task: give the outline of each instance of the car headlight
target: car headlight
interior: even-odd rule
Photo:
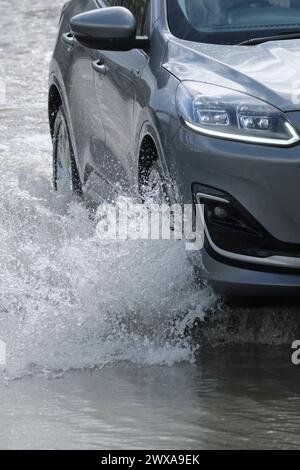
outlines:
[[[285,146],[290,146],[299,142],[300,138],[296,130],[283,113],[276,108],[260,100],[245,94],[225,88],[204,83],[190,82],[186,81],[181,83],[178,88],[176,98],[177,108],[179,115],[186,127],[198,133],[213,137],[262,145]]]

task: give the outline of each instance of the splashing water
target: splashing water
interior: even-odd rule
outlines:
[[[0,203],[1,224],[0,233],[0,254],[2,261],[0,279],[1,339],[7,343],[8,359],[7,372],[14,375],[42,369],[57,370],[107,365],[121,360],[151,364],[171,364],[180,361],[193,359],[193,349],[190,339],[184,335],[185,329],[195,318],[203,316],[203,308],[210,299],[210,295],[194,285],[191,267],[187,261],[184,242],[155,241],[105,242],[95,236],[96,227],[84,206],[76,201],[68,202],[52,190],[48,181],[40,177],[33,178],[21,173],[18,183],[1,186]]]
[[[209,293],[201,292],[194,285],[183,242],[102,242],[95,234],[96,227],[85,207],[76,200],[68,201],[51,189],[51,148],[47,120],[47,78],[49,62],[60,11],[64,1],[41,2],[40,0],[4,1],[3,12],[0,21],[5,41],[0,39],[1,64],[0,79],[6,78],[6,101],[0,108],[1,141],[0,150],[0,173],[1,177],[0,198],[0,339],[7,343],[7,363],[6,372],[10,377],[44,370],[64,370],[106,365],[126,360],[141,364],[172,364],[179,361],[193,359],[193,346],[184,333],[186,326],[203,313],[203,308],[209,300]]]

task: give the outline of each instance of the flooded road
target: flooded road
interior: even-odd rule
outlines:
[[[177,243],[104,243],[95,236],[95,227],[86,210],[78,201],[67,201],[53,192],[51,185],[51,148],[47,120],[47,76],[62,0],[0,0],[0,79],[6,90],[6,99],[0,103],[0,260],[0,339],[7,344],[7,363],[0,376],[0,448],[132,448],[185,449],[232,448],[297,448],[300,444],[299,389],[300,368],[291,365],[291,341],[300,338],[300,304],[276,303],[249,309],[235,305],[226,307],[207,290],[194,285],[191,267],[186,258],[184,246]],[[249,350],[249,343],[256,346]]]
[[[1,421],[0,448],[83,449],[243,449],[299,449],[299,404],[300,370],[287,365],[289,359],[288,354],[271,354],[243,351],[227,353],[220,351],[203,355],[198,365],[165,367],[151,366],[143,367],[121,364],[100,371],[88,372],[71,372],[61,379],[34,377],[15,381],[7,387],[0,388],[1,398],[0,417]]]

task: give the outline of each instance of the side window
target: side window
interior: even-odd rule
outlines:
[[[123,0],[123,5],[124,7],[129,9],[135,16],[137,20],[137,35],[141,35],[144,34],[144,28],[146,16],[146,14],[149,10],[150,0]]]
[[[123,6],[131,11],[134,15],[137,21],[137,35],[149,35],[150,31],[150,0],[106,0],[107,6]]]
[[[108,7],[117,6],[122,6],[122,0],[106,0],[107,5]]]
[[[143,20],[142,19],[141,31],[141,35],[149,36],[150,38],[151,30],[151,4],[150,0],[148,0],[146,3]]]

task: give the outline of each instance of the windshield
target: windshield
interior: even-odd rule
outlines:
[[[253,1],[239,0],[168,0],[168,19],[170,29],[173,35],[182,39],[193,41],[220,44],[237,44],[252,38],[289,33],[300,33],[300,0],[257,0]]]

